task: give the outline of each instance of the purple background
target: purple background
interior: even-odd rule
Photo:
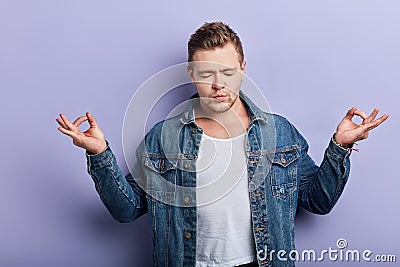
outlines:
[[[0,5],[0,112],[2,148],[0,156],[1,172],[0,201],[0,266],[151,266],[151,230],[146,216],[130,224],[119,224],[113,220],[101,203],[86,170],[84,151],[73,146],[70,140],[58,133],[55,119],[61,111],[73,119],[89,110],[96,116],[122,167],[126,171],[122,150],[122,126],[125,110],[135,90],[150,76],[166,67],[186,60],[186,45],[189,35],[205,21],[221,20],[230,24],[239,34],[243,41],[247,63],[247,75],[259,85],[269,101],[272,111],[286,116],[306,137],[311,147],[310,152],[316,162],[320,162],[325,147],[347,109],[355,105],[369,113],[376,105],[392,116],[385,124],[371,133],[370,139],[359,144],[360,152],[352,155],[352,167],[350,180],[341,199],[329,216],[319,216],[301,211],[296,222],[296,242],[299,250],[336,248],[336,239],[347,238],[349,249],[369,249],[378,254],[396,254],[399,259],[400,244],[398,198],[400,182],[398,171],[399,131],[398,91],[400,62],[400,3],[396,0],[319,1],[272,1],[238,5],[233,1],[140,1],[43,1],[1,0]],[[317,266],[359,266],[364,265],[326,262]],[[302,263],[297,266],[315,266]]]

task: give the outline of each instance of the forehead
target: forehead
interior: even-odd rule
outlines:
[[[239,55],[236,50],[233,44],[229,43],[223,47],[219,47],[211,50],[199,49],[193,54],[193,61],[203,61],[202,65],[206,65],[206,62],[210,62],[210,64],[214,63],[214,66],[219,65],[229,66],[233,68],[240,66],[239,59]],[[196,67],[198,65],[196,62]]]

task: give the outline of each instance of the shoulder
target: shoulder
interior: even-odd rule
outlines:
[[[153,153],[157,153],[159,154],[166,150],[174,151],[178,151],[180,136],[183,132],[185,125],[181,120],[182,114],[163,120],[155,124],[146,135],[144,139],[146,146],[148,152]]]
[[[267,120],[269,124],[273,124],[277,131],[286,131],[284,132],[291,131],[297,131],[297,130],[293,124],[285,117],[281,115],[272,113],[265,113]]]
[[[281,115],[269,113],[267,114],[268,122],[269,126],[270,124],[269,130],[273,129],[277,145],[277,146],[296,145],[301,145],[305,141],[303,137],[293,124],[285,117]]]
[[[180,130],[184,125],[181,120],[182,114],[176,116],[166,119],[165,119],[155,124],[147,134],[147,136],[156,137],[154,136],[159,136],[162,134],[167,134],[167,133],[171,134],[178,133]]]
[[[281,115],[273,113],[268,113],[268,117],[272,118],[274,121],[280,124],[291,125],[292,127],[292,125],[287,118]]]

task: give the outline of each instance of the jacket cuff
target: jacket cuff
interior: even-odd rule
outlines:
[[[86,155],[87,163],[89,169],[101,168],[111,164],[112,160],[113,160],[114,156],[110,147],[107,141],[106,140],[107,146],[107,147],[104,151],[97,154],[94,154],[88,151],[86,151]]]
[[[330,152],[329,154],[333,155],[338,158],[342,158],[347,157],[350,155],[352,150],[348,148],[345,148],[336,144],[333,138],[334,137],[332,137],[329,144],[328,148]]]

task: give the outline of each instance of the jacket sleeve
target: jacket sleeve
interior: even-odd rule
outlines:
[[[115,219],[120,222],[130,222],[134,220],[147,212],[147,207],[146,194],[139,186],[133,177],[130,173],[124,177],[114,155],[108,145],[107,150],[95,155],[86,154],[87,162],[87,169],[95,184],[95,188],[99,195],[101,200],[113,217]]]
[[[325,151],[323,160],[320,166],[317,166],[308,154],[308,144],[299,132],[300,154],[300,161],[299,176],[300,180],[299,189],[299,202],[300,206],[313,213],[320,214],[326,214],[330,212],[342,193],[349,176],[350,166],[350,158],[351,150],[342,148],[335,144],[332,139],[331,139],[327,148]]]

